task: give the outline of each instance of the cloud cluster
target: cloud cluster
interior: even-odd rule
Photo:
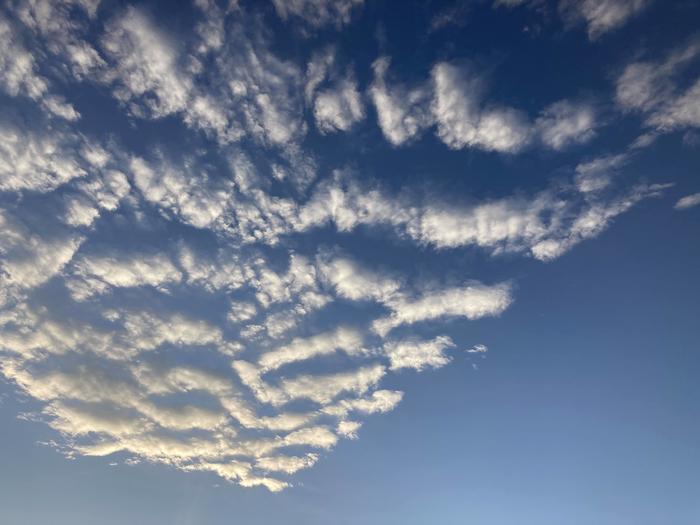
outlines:
[[[419,82],[398,82],[384,56],[365,66],[371,77],[363,88],[361,67],[345,63],[337,48],[323,47],[300,58],[280,52],[256,7],[206,0],[196,0],[192,34],[174,35],[144,6],[113,6],[89,0],[16,0],[0,13],[0,88],[19,108],[0,119],[0,373],[35,402],[35,419],[44,421],[62,437],[54,442],[66,456],[108,456],[127,465],[140,461],[166,464],[186,472],[208,472],[245,487],[262,486],[276,492],[292,484],[294,475],[321,460],[341,439],[357,439],[367,416],[393,411],[405,394],[382,387],[389,374],[436,369],[458,359],[449,352],[463,342],[442,333],[446,322],[472,322],[502,315],[514,301],[514,287],[506,276],[482,283],[464,271],[453,278],[411,272],[402,264],[382,264],[355,241],[370,232],[386,242],[448,258],[453,250],[475,249],[488,258],[509,254],[551,261],[606,229],[620,213],[664,190],[658,185],[619,186],[614,176],[634,158],[630,152],[586,158],[561,179],[529,192],[500,193],[484,200],[446,197],[411,188],[400,195],[365,174],[337,168],[334,158],[321,158],[328,136],[358,130],[374,105],[380,129],[391,146],[409,145],[429,129],[448,147],[513,154],[535,146],[557,151],[593,140],[600,124],[597,105],[574,98],[555,101],[535,115],[490,99],[487,79],[470,64],[438,61]],[[617,101],[624,110],[640,112],[656,130],[693,126],[695,86],[683,90],[669,80],[698,54],[695,43],[659,64],[630,65],[617,83]],[[301,26],[305,37],[347,26],[362,8],[362,0],[274,0],[268,14]],[[129,126],[91,115],[92,125],[67,101],[74,86],[86,88]],[[621,24],[626,14],[585,1],[581,8],[597,34]],[[678,201],[678,210],[698,203],[695,194]],[[477,345],[467,352],[484,353],[487,348]]]
[[[439,139],[452,149],[472,148],[503,153],[516,153],[535,142],[555,150],[560,150],[569,145],[586,142],[593,138],[598,124],[595,111],[590,104],[561,100],[544,109],[534,123],[525,112],[508,106],[495,104],[486,100],[486,78],[469,65],[440,62],[433,66],[430,80],[414,86],[408,86],[388,80],[389,59],[380,57],[374,64],[375,79],[369,91],[377,111],[379,125],[386,139],[395,145],[401,145],[417,137],[424,129],[435,126],[435,132]]]

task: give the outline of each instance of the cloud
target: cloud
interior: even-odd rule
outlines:
[[[190,77],[180,70],[177,53],[174,48],[174,42],[168,41],[167,37],[158,30],[143,12],[130,6],[123,14],[112,19],[107,27],[101,43],[107,55],[114,62],[115,86],[115,97],[129,106],[131,111],[137,114],[145,112],[148,116],[159,117],[182,111],[186,108],[192,88]]]
[[[230,181],[214,183],[205,171],[198,171],[199,166],[186,163],[181,168],[173,166],[170,162],[164,159],[151,163],[139,157],[132,157],[128,164],[136,187],[146,200],[161,208],[171,211],[181,216],[184,221],[198,228],[210,228],[221,223],[223,215],[230,205],[233,189]]]
[[[359,331],[344,327],[340,327],[331,332],[326,332],[307,338],[296,338],[288,344],[276,349],[262,354],[258,361],[258,365],[266,372],[273,370],[294,362],[306,360],[317,356],[332,353],[338,350],[342,350],[352,355],[362,351],[363,338]]]
[[[0,126],[0,191],[14,191],[25,190],[45,192],[51,191],[70,181],[87,175],[87,167],[84,159],[80,158],[81,139],[73,134],[60,132],[48,134],[34,132],[3,122]]]
[[[364,119],[364,106],[355,81],[351,76],[342,80],[334,87],[320,91],[314,101],[314,115],[317,126],[322,133],[337,131],[347,131],[355,124]]]
[[[51,84],[48,79],[40,74],[34,55],[26,48],[22,44],[16,32],[5,18],[0,13],[0,88],[9,95],[15,97],[23,94],[37,102],[50,113],[69,121],[74,121],[80,118],[80,114],[60,96],[50,92]]]
[[[331,405],[322,408],[322,412],[342,418],[355,411],[367,414],[382,413],[388,412],[394,409],[403,398],[403,392],[386,390],[375,390],[370,396],[362,398],[352,399],[345,399]]]
[[[323,279],[333,287],[336,294],[341,297],[354,301],[365,300],[375,300],[383,303],[389,301],[400,289],[401,283],[394,277],[369,270],[352,259],[345,257],[336,257],[328,253],[319,254],[317,266]]]
[[[0,307],[5,306],[19,292],[40,286],[59,274],[73,258],[85,239],[84,236],[62,228],[47,228],[43,231],[37,231],[29,224],[9,210],[0,208],[0,268]]]
[[[427,367],[435,368],[439,368],[448,364],[451,360],[450,356],[445,355],[444,351],[455,346],[454,342],[447,336],[440,336],[432,340],[426,341],[405,340],[403,341],[393,341],[389,342],[384,345],[384,351],[389,359],[391,370],[397,370],[403,368],[410,368],[421,371]]]
[[[560,150],[572,144],[580,144],[590,141],[595,135],[595,128],[597,127],[596,114],[592,106],[585,104],[577,104],[564,100],[555,103],[544,109],[535,124],[539,131],[542,142],[550,148],[556,150]]]
[[[631,158],[629,153],[621,153],[612,155],[604,155],[578,164],[575,169],[576,175],[575,180],[578,190],[584,194],[601,190],[607,187],[611,184],[611,176],[619,170],[623,166],[630,162]]]
[[[395,302],[390,305],[392,312],[390,316],[378,319],[373,323],[373,329],[379,334],[384,336],[392,330],[403,325],[410,325],[418,322],[453,317],[464,317],[468,319],[476,319],[486,316],[493,316],[501,314],[512,302],[511,287],[507,284],[501,284],[493,286],[486,286],[479,283],[458,288],[451,288],[425,293],[416,299],[400,300]]]
[[[700,203],[700,193],[694,193],[696,194],[691,194],[683,197],[676,202],[674,208],[678,210],[684,210],[696,206]]]
[[[279,17],[286,21],[291,20],[302,23],[313,29],[318,29],[327,26],[332,26],[338,29],[345,25],[349,24],[354,12],[363,5],[364,0],[273,0],[274,7]]]
[[[636,16],[648,7],[653,2],[649,0],[561,0],[559,6],[560,10],[567,19],[574,20],[580,19],[586,23],[589,40],[596,40],[605,34],[626,24],[632,17]]]
[[[621,109],[628,112],[638,112],[645,116],[646,125],[662,133],[684,128],[700,126],[700,115],[697,108],[700,103],[700,80],[695,80],[685,88],[679,84],[679,74],[694,63],[700,55],[700,40],[695,38],[668,54],[664,60],[635,62],[627,65],[616,81],[616,101]]]
[[[347,372],[325,375],[301,375],[291,379],[286,379],[281,382],[281,389],[287,399],[307,399],[322,404],[327,404],[337,397],[340,393],[349,392],[362,395],[371,387],[376,385],[386,372],[384,367],[380,365],[372,365]]]
[[[370,96],[375,106],[380,127],[386,139],[394,145],[401,145],[416,137],[423,129],[431,125],[432,121],[428,107],[429,91],[427,86],[410,87],[400,84],[389,85],[386,79],[390,61],[387,57],[382,57],[373,62],[374,80],[369,89]]]
[[[357,439],[358,437],[357,432],[362,425],[360,422],[352,421],[340,421],[337,426],[337,430],[338,434],[348,439]]]
[[[467,348],[467,353],[476,354],[480,354],[488,352],[488,347],[485,345],[481,344],[477,344],[472,347],[468,349]]]
[[[70,287],[75,299],[82,300],[94,295],[106,293],[114,288],[149,286],[161,288],[171,284],[180,282],[183,276],[167,255],[159,253],[149,255],[131,254],[97,255],[86,255],[75,262],[72,273],[75,280],[70,283]]]
[[[265,457],[261,458],[256,461],[256,466],[262,470],[272,472],[283,472],[287,474],[293,474],[300,470],[308,468],[312,466],[318,461],[318,454],[311,453],[301,457],[295,456],[279,456]]]
[[[486,101],[487,85],[485,77],[472,66],[438,61],[432,68],[430,79],[411,87],[386,81],[390,60],[383,56],[373,64],[375,77],[369,91],[376,109],[380,128],[388,141],[397,146],[407,143],[419,136],[426,129],[434,126],[436,135],[451,149],[471,148],[509,154],[517,153],[537,142],[552,150],[561,150],[570,145],[584,143],[595,136],[596,112],[590,104],[561,100],[543,109],[539,117],[532,123],[526,113],[515,108]]]
[[[434,87],[434,97],[432,101],[432,111],[437,124],[437,134],[443,142],[453,149],[472,147],[492,151],[511,153],[519,151],[530,141],[530,126],[525,115],[513,108],[495,106],[487,108],[482,107],[481,97],[484,89],[482,80],[466,69],[447,63],[438,63],[433,67],[432,76]]]
[[[471,3],[463,1],[459,1],[438,11],[432,18],[429,25],[428,32],[431,33],[439,31],[450,26],[456,26],[461,27],[465,25],[467,17],[471,9]]]

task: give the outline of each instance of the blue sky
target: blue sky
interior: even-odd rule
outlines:
[[[700,522],[698,342],[700,242],[700,43],[698,2],[646,0],[391,2],[309,0],[156,2],[11,0],[0,7],[0,459],[0,522],[14,524],[146,523],[587,524],[694,524]]]

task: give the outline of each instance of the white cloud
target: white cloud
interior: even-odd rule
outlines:
[[[362,424],[356,421],[349,421],[345,420],[339,422],[337,426],[337,430],[338,434],[348,439],[357,439],[358,437],[357,432]]]
[[[603,155],[578,164],[575,169],[576,175],[575,180],[578,190],[583,193],[595,192],[603,189],[607,187],[611,184],[612,176],[622,167],[630,161],[630,155],[626,153],[611,155]]]
[[[258,364],[264,372],[274,370],[288,364],[313,358],[317,356],[329,354],[341,349],[351,355],[356,354],[362,351],[363,337],[359,331],[342,326],[332,331],[323,333],[307,338],[296,338],[288,344],[271,351],[263,353],[259,359]]]
[[[345,25],[349,24],[354,12],[363,5],[364,0],[272,0],[278,15],[284,20],[290,19],[298,22],[302,22],[311,28],[317,29],[326,26],[333,26],[338,29]]]
[[[88,172],[83,164],[78,152],[82,144],[80,139],[72,134],[59,132],[47,134],[22,129],[7,123],[0,123],[0,191],[16,191],[23,190],[49,192],[74,179],[86,176]]]
[[[652,0],[561,0],[560,9],[566,17],[574,19],[581,19],[586,23],[588,35],[591,40],[595,40],[605,34],[626,24],[628,20],[640,13],[651,4]]]
[[[684,89],[679,85],[678,75],[700,57],[700,41],[696,37],[667,55],[663,60],[655,62],[651,61],[634,62],[628,65],[616,81],[616,101],[622,110],[640,112],[645,115],[647,125],[661,132],[667,132],[686,127],[700,127],[700,113],[697,108],[700,104],[700,80],[696,80]]]
[[[72,121],[77,120],[80,116],[78,112],[60,96],[50,93],[50,81],[39,73],[37,64],[34,56],[21,42],[16,31],[11,27],[10,22],[0,14],[0,88],[9,95],[15,97],[22,94],[39,103],[43,108],[56,116]]]
[[[408,340],[387,342],[384,346],[384,351],[389,359],[391,370],[397,370],[403,368],[412,368],[416,370],[421,371],[427,367],[435,368],[439,368],[448,364],[452,359],[444,353],[446,349],[451,348],[455,346],[454,342],[448,336],[440,336],[431,340],[425,341]]]
[[[345,399],[341,400],[335,404],[322,408],[322,412],[328,414],[341,418],[345,417],[350,413],[355,411],[366,414],[383,413],[393,410],[403,398],[403,392],[386,390],[376,390],[368,396],[355,399]]]
[[[402,325],[408,325],[423,321],[453,317],[464,317],[471,320],[487,316],[493,316],[501,314],[512,302],[511,290],[509,284],[502,284],[491,286],[486,286],[479,283],[458,288],[450,288],[433,292],[428,292],[414,300],[399,300],[390,304],[392,312],[390,316],[378,319],[373,324],[373,329],[379,334],[384,336],[393,329]]]
[[[408,87],[400,84],[389,85],[386,78],[390,62],[386,56],[376,60],[373,65],[374,75],[374,80],[369,90],[370,96],[375,106],[380,127],[386,139],[394,145],[401,145],[416,137],[425,128],[430,126],[432,122],[428,106],[430,93],[427,86]]]
[[[241,302],[237,302],[232,304],[227,317],[232,323],[238,323],[250,320],[257,315],[257,309],[253,303]]]
[[[530,140],[530,126],[525,115],[515,109],[506,107],[482,107],[483,81],[468,69],[445,63],[438,63],[433,67],[432,76],[434,87],[434,96],[432,102],[432,110],[437,126],[437,133],[441,140],[451,148],[456,149],[467,147],[473,147],[490,151],[513,153],[523,148]]]
[[[184,221],[198,228],[219,228],[231,204],[233,186],[228,179],[216,185],[204,170],[196,171],[200,166],[186,163],[180,168],[163,159],[159,162],[149,163],[140,157],[132,157],[129,164],[135,186],[142,194],[146,200],[163,209],[170,210],[181,216]]]
[[[347,78],[338,82],[337,86],[319,91],[314,101],[314,115],[317,126],[322,133],[337,131],[347,131],[355,124],[364,118],[364,106],[354,78]]]
[[[7,294],[11,294],[13,288],[26,289],[33,288],[43,284],[63,270],[67,264],[71,261],[84,240],[84,236],[61,230],[54,232],[47,231],[42,234],[36,231],[9,212],[0,208],[0,278],[0,306],[4,306]]]
[[[289,474],[293,474],[297,471],[311,467],[317,462],[318,458],[317,454],[310,453],[304,456],[276,456],[259,458],[256,462],[256,466],[264,471],[275,472],[283,472]]]
[[[700,127],[700,78],[693,85],[667,104],[662,109],[651,116],[649,120],[650,124],[657,126],[661,131],[670,131],[681,128],[690,127]]]
[[[177,53],[172,42],[158,30],[143,12],[130,6],[119,16],[113,18],[107,27],[102,40],[102,46],[107,54],[114,62],[114,72],[117,82],[115,89],[115,97],[130,105],[130,109],[137,113],[144,111],[153,116],[158,117],[182,111],[186,108],[192,87],[190,77],[180,70]]]
[[[677,201],[674,207],[678,210],[682,210],[690,208],[696,206],[700,203],[700,193],[695,193],[683,197]]]
[[[399,290],[401,283],[393,277],[369,270],[361,266],[355,261],[346,257],[336,257],[330,254],[322,254],[318,257],[317,264],[322,278],[332,286],[338,296],[354,301],[365,300],[375,300],[381,302],[385,302],[391,299]]]
[[[74,298],[81,300],[96,294],[106,293],[111,288],[150,286],[161,289],[171,284],[180,282],[182,275],[167,255],[159,253],[145,255],[137,254],[87,255],[74,262],[73,274],[75,279],[70,285]]]
[[[542,142],[550,148],[556,150],[560,150],[572,144],[582,144],[592,139],[595,135],[595,130],[597,126],[595,110],[589,104],[577,104],[564,100],[555,103],[544,109],[535,124],[540,134]]]
[[[307,399],[322,404],[327,404],[334,400],[339,394],[348,392],[359,395],[363,394],[376,385],[386,372],[385,368],[380,365],[371,365],[347,372],[324,375],[301,375],[291,379],[286,379],[281,382],[280,386],[287,399]]]

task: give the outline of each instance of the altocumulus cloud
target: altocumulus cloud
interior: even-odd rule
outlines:
[[[177,36],[143,6],[113,6],[85,0],[16,0],[0,9],[0,92],[30,116],[22,119],[17,110],[0,116],[0,372],[35,403],[36,417],[57,432],[56,447],[69,457],[104,457],[104,462],[167,464],[184,472],[208,472],[245,487],[262,486],[276,492],[293,484],[295,474],[316,464],[342,439],[358,439],[366,417],[395,410],[406,393],[384,387],[388,376],[434,370],[460,359],[454,348],[464,343],[444,333],[446,323],[478,322],[504,314],[516,299],[515,283],[508,278],[480,281],[465,273],[450,279],[380,262],[347,240],[370,234],[385,243],[442,257],[456,250],[472,250],[487,259],[505,256],[551,261],[608,228],[615,218],[643,200],[663,193],[665,185],[618,183],[617,174],[634,159],[632,150],[583,159],[565,175],[530,191],[495,194],[480,200],[454,200],[415,187],[399,194],[389,186],[325,155],[322,141],[363,140],[369,127],[387,149],[410,146],[425,135],[446,153],[467,150],[512,158],[525,150],[572,151],[596,138],[602,123],[597,105],[576,95],[550,100],[530,111],[497,99],[489,88],[496,81],[475,65],[462,61],[436,60],[416,78],[404,81],[388,56],[375,56],[366,64],[355,63],[333,46],[315,44],[316,35],[342,31],[364,14],[363,0],[274,0],[263,13],[235,2],[194,1],[192,31]],[[699,45],[695,40],[663,57],[628,64],[615,82],[615,102],[620,111],[642,115],[644,130],[655,133],[698,126],[698,85],[680,85],[676,75],[697,60]],[[584,21],[593,40],[642,12],[650,2],[586,1],[575,6],[563,1],[561,11]],[[313,50],[303,57],[281,56],[264,18],[277,16],[275,23],[293,27]],[[96,118],[75,93],[83,89],[95,91],[111,116]],[[678,210],[698,204],[697,194],[680,199]],[[478,344],[467,352],[484,353],[487,347]]]

